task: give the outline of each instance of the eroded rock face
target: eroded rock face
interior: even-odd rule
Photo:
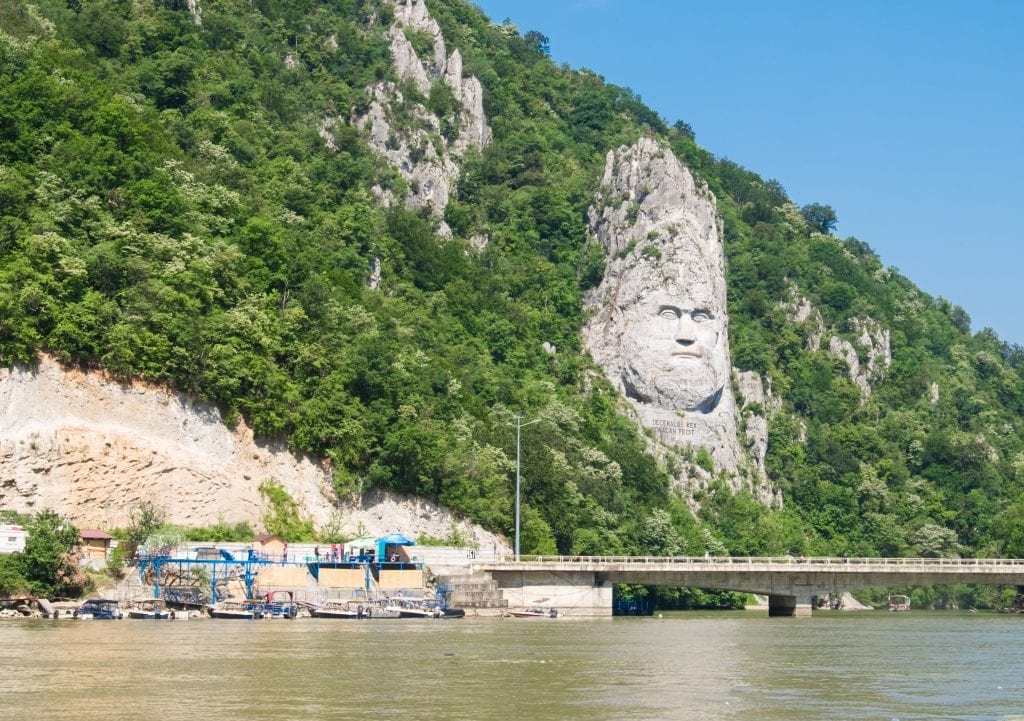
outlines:
[[[889,330],[870,317],[850,318],[849,325],[856,338],[854,343],[835,335],[829,337],[827,349],[829,354],[846,362],[850,378],[860,389],[862,399],[866,400],[872,393],[873,384],[882,379],[892,360]],[[791,297],[784,307],[791,322],[804,325],[807,330],[806,347],[812,351],[820,350],[826,331],[825,324],[820,313],[805,297],[801,296],[794,285],[790,291]],[[860,361],[863,353],[864,362]]]
[[[0,371],[0,404],[7,410],[0,419],[0,506],[28,511],[50,508],[83,523],[103,528],[128,525],[130,510],[146,499],[166,509],[169,521],[189,525],[212,525],[219,520],[260,522],[266,510],[259,485],[272,479],[281,484],[309,518],[325,523],[334,503],[329,469],[314,460],[254,442],[251,431],[242,423],[234,431],[224,426],[218,410],[185,395],[139,384],[118,384],[99,375],[64,370],[52,360],[43,360],[35,373],[20,368]]]
[[[124,384],[112,381],[101,374],[67,370],[45,357],[34,372],[21,368],[0,371],[0,508],[29,512],[52,509],[83,527],[107,529],[129,525],[131,512],[146,500],[165,510],[169,522],[193,527],[247,521],[259,529],[268,509],[258,487],[269,480],[278,482],[298,504],[300,513],[320,528],[331,526],[351,535],[401,532],[412,537],[421,534],[444,538],[454,529],[486,546],[507,550],[509,544],[428,501],[375,491],[359,499],[339,500],[332,489],[330,467],[316,459],[291,453],[285,448],[257,442],[243,422],[233,430],[225,427],[218,409],[180,393],[142,383]]]
[[[202,10],[198,0],[186,0],[187,7],[189,12],[192,23],[197,26],[202,26]]]
[[[705,186],[698,185],[670,150],[647,137],[632,145],[609,152],[598,198],[588,215],[590,230],[606,251],[608,262],[603,282],[587,294],[586,303],[591,315],[583,330],[584,345],[609,378],[631,402],[641,423],[664,445],[679,448],[704,448],[710,451],[717,468],[726,470],[737,487],[762,484],[758,474],[751,480],[747,455],[737,437],[737,407],[732,391],[722,233],[714,198]]]
[[[755,495],[766,505],[777,507],[783,506],[781,492],[774,488],[769,482],[766,469],[766,459],[768,447],[768,418],[781,408],[781,400],[773,394],[770,381],[765,383],[757,372],[751,371],[733,371],[736,382],[738,400],[741,407],[739,414],[743,421],[745,445],[748,459],[754,464],[755,473],[751,474],[751,486]]]
[[[463,75],[462,57],[457,49],[448,55],[440,28],[430,15],[422,0],[394,0],[394,24],[387,30],[392,58],[398,77],[414,85],[420,94],[428,97],[435,83],[447,83],[458,105],[450,115],[440,119],[421,103],[406,98],[394,83],[383,81],[368,89],[371,99],[368,110],[353,122],[366,131],[370,145],[401,173],[410,188],[404,202],[413,207],[430,207],[435,215],[443,213],[460,173],[459,160],[469,148],[482,149],[490,140],[491,135],[483,108],[483,88],[475,77]],[[431,37],[432,47],[428,57],[419,56],[406,34],[407,30]],[[329,118],[321,127],[321,134],[329,148],[334,144],[329,129],[335,120]],[[383,203],[393,202],[391,191],[376,189],[376,194]],[[439,234],[450,238],[450,231],[442,221]]]

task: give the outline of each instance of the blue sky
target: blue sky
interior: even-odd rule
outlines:
[[[815,201],[833,206],[839,219],[837,234],[866,241],[888,266],[895,267],[928,294],[944,297],[968,311],[975,331],[991,326],[1005,341],[1024,345],[1024,218],[1024,40],[1024,2],[985,0],[814,2],[794,0],[696,2],[689,0],[475,0],[494,23],[509,18],[521,31],[536,30],[550,38],[551,58],[575,68],[587,67],[617,85],[628,86],[670,123],[680,119],[690,123],[701,147],[781,183],[798,206]]]

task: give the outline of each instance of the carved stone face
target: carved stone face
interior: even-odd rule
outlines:
[[[724,325],[720,304],[716,302],[709,279],[701,274],[702,269],[676,267],[664,280],[663,284],[642,294],[635,303],[623,308],[620,318],[620,350],[624,363],[622,381],[627,394],[639,401],[673,409],[708,413],[716,407],[728,374],[728,361],[722,340]]]

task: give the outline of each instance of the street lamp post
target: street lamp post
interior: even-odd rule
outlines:
[[[541,419],[536,419],[527,423],[522,423],[523,415],[515,415],[516,423],[516,473],[515,496],[515,541],[514,548],[516,561],[520,561],[520,432],[522,427],[539,421]]]

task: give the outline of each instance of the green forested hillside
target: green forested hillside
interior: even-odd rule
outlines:
[[[371,150],[350,118],[368,103],[367,85],[395,77],[385,36],[391,4],[372,0],[201,0],[202,24],[195,23],[185,0],[0,0],[0,363],[31,363],[43,350],[73,364],[174,385],[249,420],[257,433],[332,459],[339,493],[375,486],[430,496],[496,530],[511,532],[516,413],[542,421],[523,430],[524,552],[703,552],[708,545],[738,554],[793,552],[871,555],[1024,555],[1024,354],[987,330],[971,335],[968,314],[883,266],[865,242],[819,233],[789,200],[783,188],[699,147],[685,122],[666,123],[631,93],[586,70],[559,68],[546,55],[543,35],[491,23],[465,0],[432,0],[429,10],[483,87],[493,143],[465,157],[457,194],[443,213],[456,237],[444,242],[433,233],[437,220],[421,212],[378,205],[369,188],[402,186],[395,171]],[[695,519],[645,448],[645,440],[619,410],[616,394],[581,352],[582,296],[604,271],[601,251],[587,241],[585,220],[608,150],[645,134],[662,137],[715,194],[725,222],[733,364],[768,377],[783,407],[770,417],[769,474],[785,495],[785,511],[769,511],[745,496],[713,491]],[[855,319],[869,317],[891,332],[892,363],[864,402],[843,361],[807,345],[808,325],[793,322],[786,308],[796,292],[820,311],[828,334],[855,340]],[[348,119],[330,152],[316,130],[326,116]],[[451,99],[434,92],[422,102],[443,117]],[[371,291],[367,281],[374,258],[382,263],[382,287]],[[490,239],[484,251],[472,249],[467,239],[482,231]]]

